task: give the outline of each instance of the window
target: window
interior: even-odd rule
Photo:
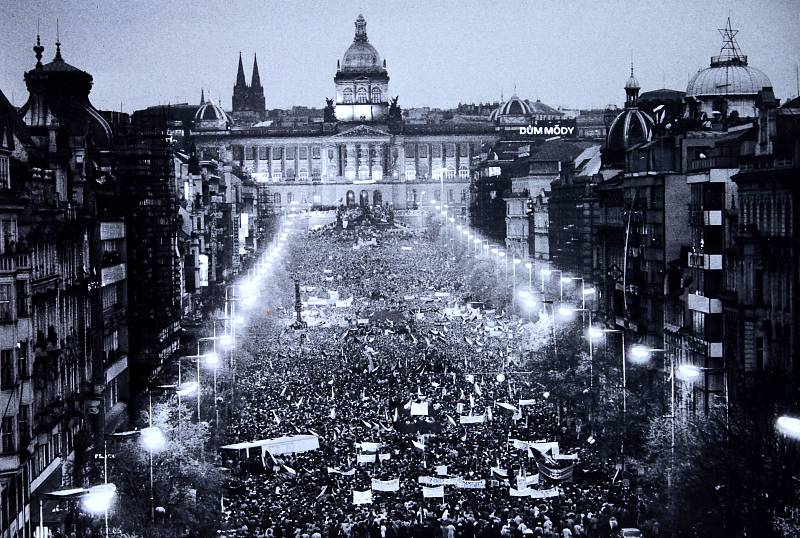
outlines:
[[[462,179],[469,179],[469,170],[465,168],[460,168],[458,172],[459,178]]]
[[[13,300],[12,285],[10,284],[0,284],[0,321],[10,321],[13,317],[12,298]]]
[[[5,389],[13,387],[15,383],[13,350],[9,349],[0,351],[0,388]]]
[[[299,154],[298,158],[301,160],[306,160],[308,157],[308,147],[306,146],[300,146],[299,149]]]
[[[405,144],[405,157],[414,159],[416,154],[415,150],[416,148],[414,144]]]
[[[245,159],[248,160],[253,160],[254,158],[254,147],[252,146],[245,146]]]
[[[372,91],[372,102],[375,103],[380,103],[381,101],[381,90],[378,88],[373,88]]]
[[[432,157],[436,159],[440,159],[442,157],[441,144],[433,144],[432,147]]]
[[[368,99],[367,95],[367,91],[366,89],[362,87],[363,88],[358,88],[356,94],[356,101],[359,103],[367,103]]]
[[[0,156],[0,188],[10,188],[10,173],[9,158],[6,156]]]
[[[455,144],[446,144],[445,149],[447,158],[454,158],[455,156],[455,152],[456,148]]]
[[[459,147],[459,157],[464,158],[468,157],[469,151],[469,144],[460,144]]]
[[[15,451],[13,421],[13,417],[4,417],[0,425],[0,437],[2,440],[2,449],[3,453],[9,453]]]
[[[242,161],[244,157],[244,147],[240,145],[234,145],[233,147],[232,145],[233,160],[236,161]]]
[[[27,358],[28,348],[28,341],[19,342],[17,354],[17,374],[19,378],[24,378],[28,377],[28,362]]]
[[[272,150],[272,159],[275,160],[280,160],[282,159],[283,149],[282,147],[273,147]]]
[[[258,155],[260,160],[267,160],[269,157],[269,147],[265,146],[259,146],[258,149]]]
[[[298,175],[298,179],[302,181],[307,180],[308,178],[308,171],[305,169],[300,169]]]
[[[329,148],[328,151],[328,159],[329,161],[333,161],[334,159],[334,150],[333,148]]]
[[[30,405],[21,405],[19,409],[18,420],[18,428],[20,439],[20,445],[27,445],[30,440]]]
[[[286,160],[294,160],[295,158],[295,147],[291,146],[286,148]]]
[[[428,158],[428,146],[425,144],[419,144],[418,147],[418,154],[419,158],[425,159]]]
[[[343,103],[348,104],[352,103],[353,101],[353,93],[352,89],[348,88],[345,88],[342,93],[343,97]]]
[[[414,170],[406,170],[405,172],[405,176],[406,180],[411,181],[415,180],[416,176],[416,171]]]
[[[320,159],[321,153],[321,148],[318,146],[312,146],[311,151],[312,160],[313,159]]]
[[[27,282],[25,281],[17,281],[16,284],[17,292],[16,296],[17,300],[17,317],[29,317],[28,299]]]

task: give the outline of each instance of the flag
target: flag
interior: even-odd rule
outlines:
[[[418,449],[424,451],[425,449],[425,448],[424,444],[417,441],[412,441],[413,446]]]
[[[368,490],[362,491],[353,490],[353,505],[372,504],[372,489]]]
[[[444,496],[444,486],[438,486],[434,487],[423,487],[423,498],[434,498],[438,497],[443,498]]]
[[[331,419],[335,419],[336,417],[336,412],[335,407],[330,409],[330,417]]]
[[[326,492],[328,488],[327,484],[326,486],[323,486],[320,493],[319,494],[316,498],[316,500],[318,500],[325,495]]]
[[[447,418],[450,423],[454,426],[456,426],[457,425],[454,419],[449,415],[447,415]]]
[[[297,473],[294,469],[286,465],[283,465],[284,469],[290,474],[292,475],[296,475]]]
[[[476,382],[475,381],[474,388],[476,393],[479,397],[482,396],[482,391],[478,383]]]
[[[276,412],[274,410],[272,411],[274,418],[274,422],[275,420],[276,424],[280,424],[281,421]]]
[[[440,465],[435,467],[436,473],[436,474],[441,476],[449,474],[448,473],[448,469],[447,465]]]
[[[518,410],[518,408],[509,403],[502,402],[498,402],[497,405],[501,407],[510,411],[514,411],[516,413]]]
[[[397,422],[399,418],[399,415],[398,408],[395,407],[394,413],[393,422]]]

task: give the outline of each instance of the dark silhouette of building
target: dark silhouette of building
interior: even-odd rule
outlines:
[[[260,76],[257,61],[257,57],[254,53],[254,59],[250,85],[247,84],[245,77],[241,54],[240,52],[239,58],[236,82],[233,88],[232,103],[232,114],[234,119],[241,124],[256,123],[264,119],[266,115],[266,111],[264,90],[260,80]]]

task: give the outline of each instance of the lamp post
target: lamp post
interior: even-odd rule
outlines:
[[[532,270],[533,266],[531,262],[526,262],[525,264],[525,268],[528,269],[529,277],[529,290],[533,291],[532,290]]]
[[[541,272],[542,282],[542,286],[541,290],[544,294],[544,277],[548,275],[548,277],[554,273],[559,273],[559,277],[562,273],[562,271],[558,269],[542,269]],[[563,302],[563,283],[560,279],[560,289],[559,302]]]
[[[515,257],[512,261],[512,291],[515,295],[516,289],[516,267],[520,262],[521,264],[521,260]]]

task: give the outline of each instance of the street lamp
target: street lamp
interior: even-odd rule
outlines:
[[[798,418],[782,415],[776,421],[776,429],[782,434],[796,440],[800,440],[800,418]]]
[[[85,511],[95,515],[100,514],[104,514],[105,524],[105,534],[106,538],[109,536],[108,518],[108,511],[116,494],[116,486],[112,483],[106,483],[84,488],[73,488],[48,492],[41,494],[39,501],[39,522],[38,535],[42,538],[46,537],[43,514],[43,506],[44,500],[62,501],[69,500],[79,500],[82,506]]]

